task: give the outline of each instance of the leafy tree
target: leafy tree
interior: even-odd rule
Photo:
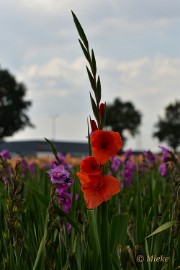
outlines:
[[[114,104],[107,104],[105,126],[109,126],[113,129],[112,130],[120,133],[123,140],[124,145],[127,139],[124,134],[124,131],[129,131],[129,133],[133,136],[134,136],[138,133],[138,129],[141,123],[141,119],[142,115],[139,111],[135,109],[134,105],[130,102],[123,102],[118,98],[116,98],[113,103]]]
[[[27,115],[26,114],[27,109],[31,106],[31,102],[30,101],[26,101],[25,102],[24,97],[26,93],[26,88],[24,84],[16,82],[15,78],[6,70],[4,70],[0,69],[0,140],[1,140],[6,137],[11,136],[16,132],[19,130],[23,129],[25,126],[29,126],[33,127]]]
[[[175,101],[175,103],[169,104],[165,109],[165,117],[163,118],[159,117],[159,119],[157,123],[156,122],[155,127],[157,130],[153,133],[153,137],[157,137],[158,138],[160,142],[167,142],[168,145],[173,148],[174,152],[180,144],[180,101]]]

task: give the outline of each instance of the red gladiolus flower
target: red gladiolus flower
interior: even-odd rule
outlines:
[[[93,156],[89,156],[87,157],[83,160],[82,160],[80,165],[81,171],[89,175],[96,175],[101,173],[102,169],[101,167],[100,169],[100,165]]]
[[[120,181],[113,177],[114,176],[100,175],[102,174],[94,175],[88,175],[82,172],[78,172],[77,174],[80,180],[81,184],[82,184],[81,189],[83,191],[85,200],[86,202],[87,208],[90,209],[94,208],[100,205],[102,202],[107,201],[114,195],[118,193],[120,190]]]
[[[95,158],[99,163],[104,164],[108,161],[109,158],[117,154],[117,153],[122,147],[122,140],[120,134],[117,132],[100,130],[96,130],[91,134],[90,139],[93,153]]]

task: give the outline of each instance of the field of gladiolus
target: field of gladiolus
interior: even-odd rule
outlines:
[[[63,155],[57,152],[52,142],[46,139],[54,158],[38,159],[30,159],[26,157],[11,158],[10,153],[5,148],[0,154],[0,269],[7,270],[114,270],[146,269],[151,270],[165,269],[172,270],[180,268],[180,179],[180,158],[167,148],[160,146],[160,152],[158,156],[150,151],[146,151],[139,156],[135,156],[131,150],[119,155],[124,143],[119,132],[106,130],[104,126],[106,114],[106,103],[101,102],[101,86],[100,79],[97,75],[96,59],[93,50],[89,51],[89,44],[85,34],[75,14],[72,12],[73,18],[80,37],[79,41],[84,54],[89,64],[87,71],[92,89],[90,96],[94,119],[90,118],[88,122],[88,138],[89,152],[88,156],[78,159]]]
[[[120,156],[114,155],[109,161],[109,168],[106,174],[121,180],[120,191],[107,202],[100,203],[99,208],[91,204],[92,209],[88,209],[77,174],[81,163],[81,170],[89,169],[84,163],[87,158],[82,160],[63,156],[62,154],[55,153],[56,157],[52,160],[48,159],[39,159],[29,160],[25,158],[11,159],[8,151],[1,151],[1,164],[0,171],[1,175],[0,190],[0,235],[0,269],[26,269],[107,269],[177,269],[180,264],[179,219],[180,212],[179,183],[180,175],[179,171],[180,161],[167,149],[162,146],[162,156],[157,156],[149,151],[144,152],[141,156],[135,157],[130,150]],[[93,204],[99,203],[94,190],[89,190],[92,201],[88,198],[88,203]],[[96,162],[92,159],[94,172],[100,170]],[[109,196],[109,190],[104,189],[104,196]],[[103,267],[102,262],[106,262]]]

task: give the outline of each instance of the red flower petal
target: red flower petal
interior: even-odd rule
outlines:
[[[122,148],[122,140],[120,135],[118,132],[99,130],[97,130],[93,132],[90,138],[92,149],[94,156],[99,163],[104,164],[108,161],[110,157],[116,155],[118,151]]]
[[[99,193],[100,195],[103,199],[105,201],[109,200],[112,196],[120,192],[120,181],[114,177],[113,176],[109,176],[105,175],[103,177],[103,182],[104,184],[103,188],[99,190]]]
[[[87,157],[83,160],[82,160],[80,165],[81,171],[89,175],[99,174],[102,170],[100,167],[100,165],[93,156],[89,156]]]
[[[81,173],[77,173],[82,185],[81,190],[82,190],[84,194],[84,198],[86,202],[87,208],[91,209],[96,207],[100,205],[103,201],[108,201],[113,195],[117,194],[120,190],[120,181],[118,180],[114,177],[105,175],[105,176],[100,175],[90,176],[86,175],[88,174]]]

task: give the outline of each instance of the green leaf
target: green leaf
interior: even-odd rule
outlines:
[[[169,228],[170,228],[176,224],[176,221],[169,221],[171,222],[167,222],[160,226],[152,233],[146,237],[146,239],[152,236],[165,230]]]
[[[90,228],[89,229],[90,233],[90,237],[92,241],[94,247],[93,247],[95,251],[96,256],[97,256],[96,258],[100,257],[101,251],[100,242],[100,238],[98,233],[98,229],[97,226],[99,225],[97,221],[97,209],[92,209],[94,210],[88,210],[88,212],[87,212],[90,217],[90,221],[89,224]]]
[[[61,164],[61,162],[58,156],[58,154],[52,142],[46,138],[45,139],[49,144],[51,148],[51,150],[55,157],[58,163]]]
[[[85,34],[83,29],[79,21],[73,11],[71,11],[72,13],[73,19],[75,24],[80,37],[81,37],[82,40],[87,50],[88,50],[89,46],[88,41]]]
[[[90,63],[90,57],[89,53],[86,49],[81,40],[79,38],[79,42],[83,52],[88,62]]]
[[[25,186],[30,190],[41,203],[46,207],[48,207],[49,203],[49,202],[48,198],[43,195],[43,194],[38,191],[28,183],[24,181]]]
[[[101,86],[100,77],[98,76],[96,88],[96,94],[98,102],[100,102],[101,98]]]
[[[98,109],[96,104],[90,92],[90,98],[93,112],[95,117],[98,123]]]
[[[90,136],[89,123],[87,118],[88,132],[88,152],[90,157],[92,154],[92,152],[90,140]],[[91,118],[90,119],[91,121]]]
[[[93,75],[95,76],[97,71],[96,62],[96,61],[93,49],[92,48],[91,55],[91,66]]]
[[[33,270],[40,269],[36,267],[38,267],[38,264],[44,249],[45,239],[45,235],[43,235],[42,240],[41,240],[37,254],[33,268]]]
[[[139,183],[138,181],[137,188],[136,205],[137,212],[136,217],[136,234],[138,243],[141,243],[143,239],[143,235],[142,228],[143,220],[144,220],[143,216],[142,201],[140,189]]]
[[[95,93],[96,88],[94,79],[88,67],[86,65],[86,68],[90,82],[92,88]]]
[[[149,254],[149,249],[147,239],[145,239],[145,245],[146,255],[149,256],[150,252]],[[149,259],[148,261],[148,269],[150,270],[151,268],[151,263]]]
[[[129,217],[127,213],[125,214],[114,216],[112,217],[111,230],[111,243],[110,250],[112,253],[113,254],[115,252],[118,245],[118,244],[123,245],[127,244],[126,243],[127,237],[127,233],[128,221]]]

